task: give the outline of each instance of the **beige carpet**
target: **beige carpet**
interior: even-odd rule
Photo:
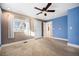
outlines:
[[[12,45],[8,46],[6,46],[2,47],[1,52],[0,50],[0,55],[4,56],[2,55],[7,56],[58,56],[62,55],[60,56],[66,55],[64,56],[69,55],[79,55],[79,49],[67,46],[67,44],[65,43],[68,43],[60,40],[45,38],[41,39],[31,39],[24,43],[24,42]]]

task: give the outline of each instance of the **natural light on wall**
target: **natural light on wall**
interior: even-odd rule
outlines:
[[[31,31],[31,36],[35,36],[35,33]]]
[[[26,35],[35,36],[35,33],[29,30],[29,32],[26,28],[24,31],[25,36]]]
[[[30,27],[29,22],[26,22],[26,28],[24,30],[24,34],[27,35],[31,36],[35,36],[35,33],[34,32],[30,30]]]

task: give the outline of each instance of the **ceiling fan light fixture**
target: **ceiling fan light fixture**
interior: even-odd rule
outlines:
[[[44,13],[45,16],[47,16],[47,13]]]
[[[39,14],[44,13],[45,16],[47,16],[47,13],[46,12],[55,12],[55,10],[48,10],[49,7],[51,6],[52,3],[48,3],[46,7],[43,7],[43,9],[40,9],[41,8],[35,7],[35,9],[40,10],[41,12],[37,13],[36,15],[39,15]],[[45,13],[44,13],[45,12]]]

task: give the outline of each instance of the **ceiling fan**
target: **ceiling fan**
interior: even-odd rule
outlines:
[[[43,7],[43,9],[37,8],[39,7],[35,7],[35,9],[42,11],[38,13],[35,15],[38,15],[44,12],[44,11],[47,12],[55,12],[55,10],[47,10],[52,4],[53,3],[48,3],[46,7]],[[45,16],[47,16],[47,13],[44,13]]]

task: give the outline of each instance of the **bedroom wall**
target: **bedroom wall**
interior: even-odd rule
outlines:
[[[68,30],[67,25],[67,16],[63,16],[56,18],[52,20],[52,24],[53,26],[52,29],[53,27],[52,33],[53,31],[53,37],[58,38],[67,39],[68,38],[67,35],[67,28]]]
[[[52,33],[53,31],[53,37],[58,38],[66,39],[68,42],[68,44],[74,46],[74,45],[78,47],[79,47],[79,26],[78,28],[79,24],[79,7],[75,7],[71,9],[68,9],[67,12],[67,16],[63,16],[56,18],[52,20],[52,27],[53,25],[52,29],[53,27]]]
[[[70,44],[72,44],[79,45],[79,7],[74,7],[76,8],[69,9],[68,12],[68,39]]]

